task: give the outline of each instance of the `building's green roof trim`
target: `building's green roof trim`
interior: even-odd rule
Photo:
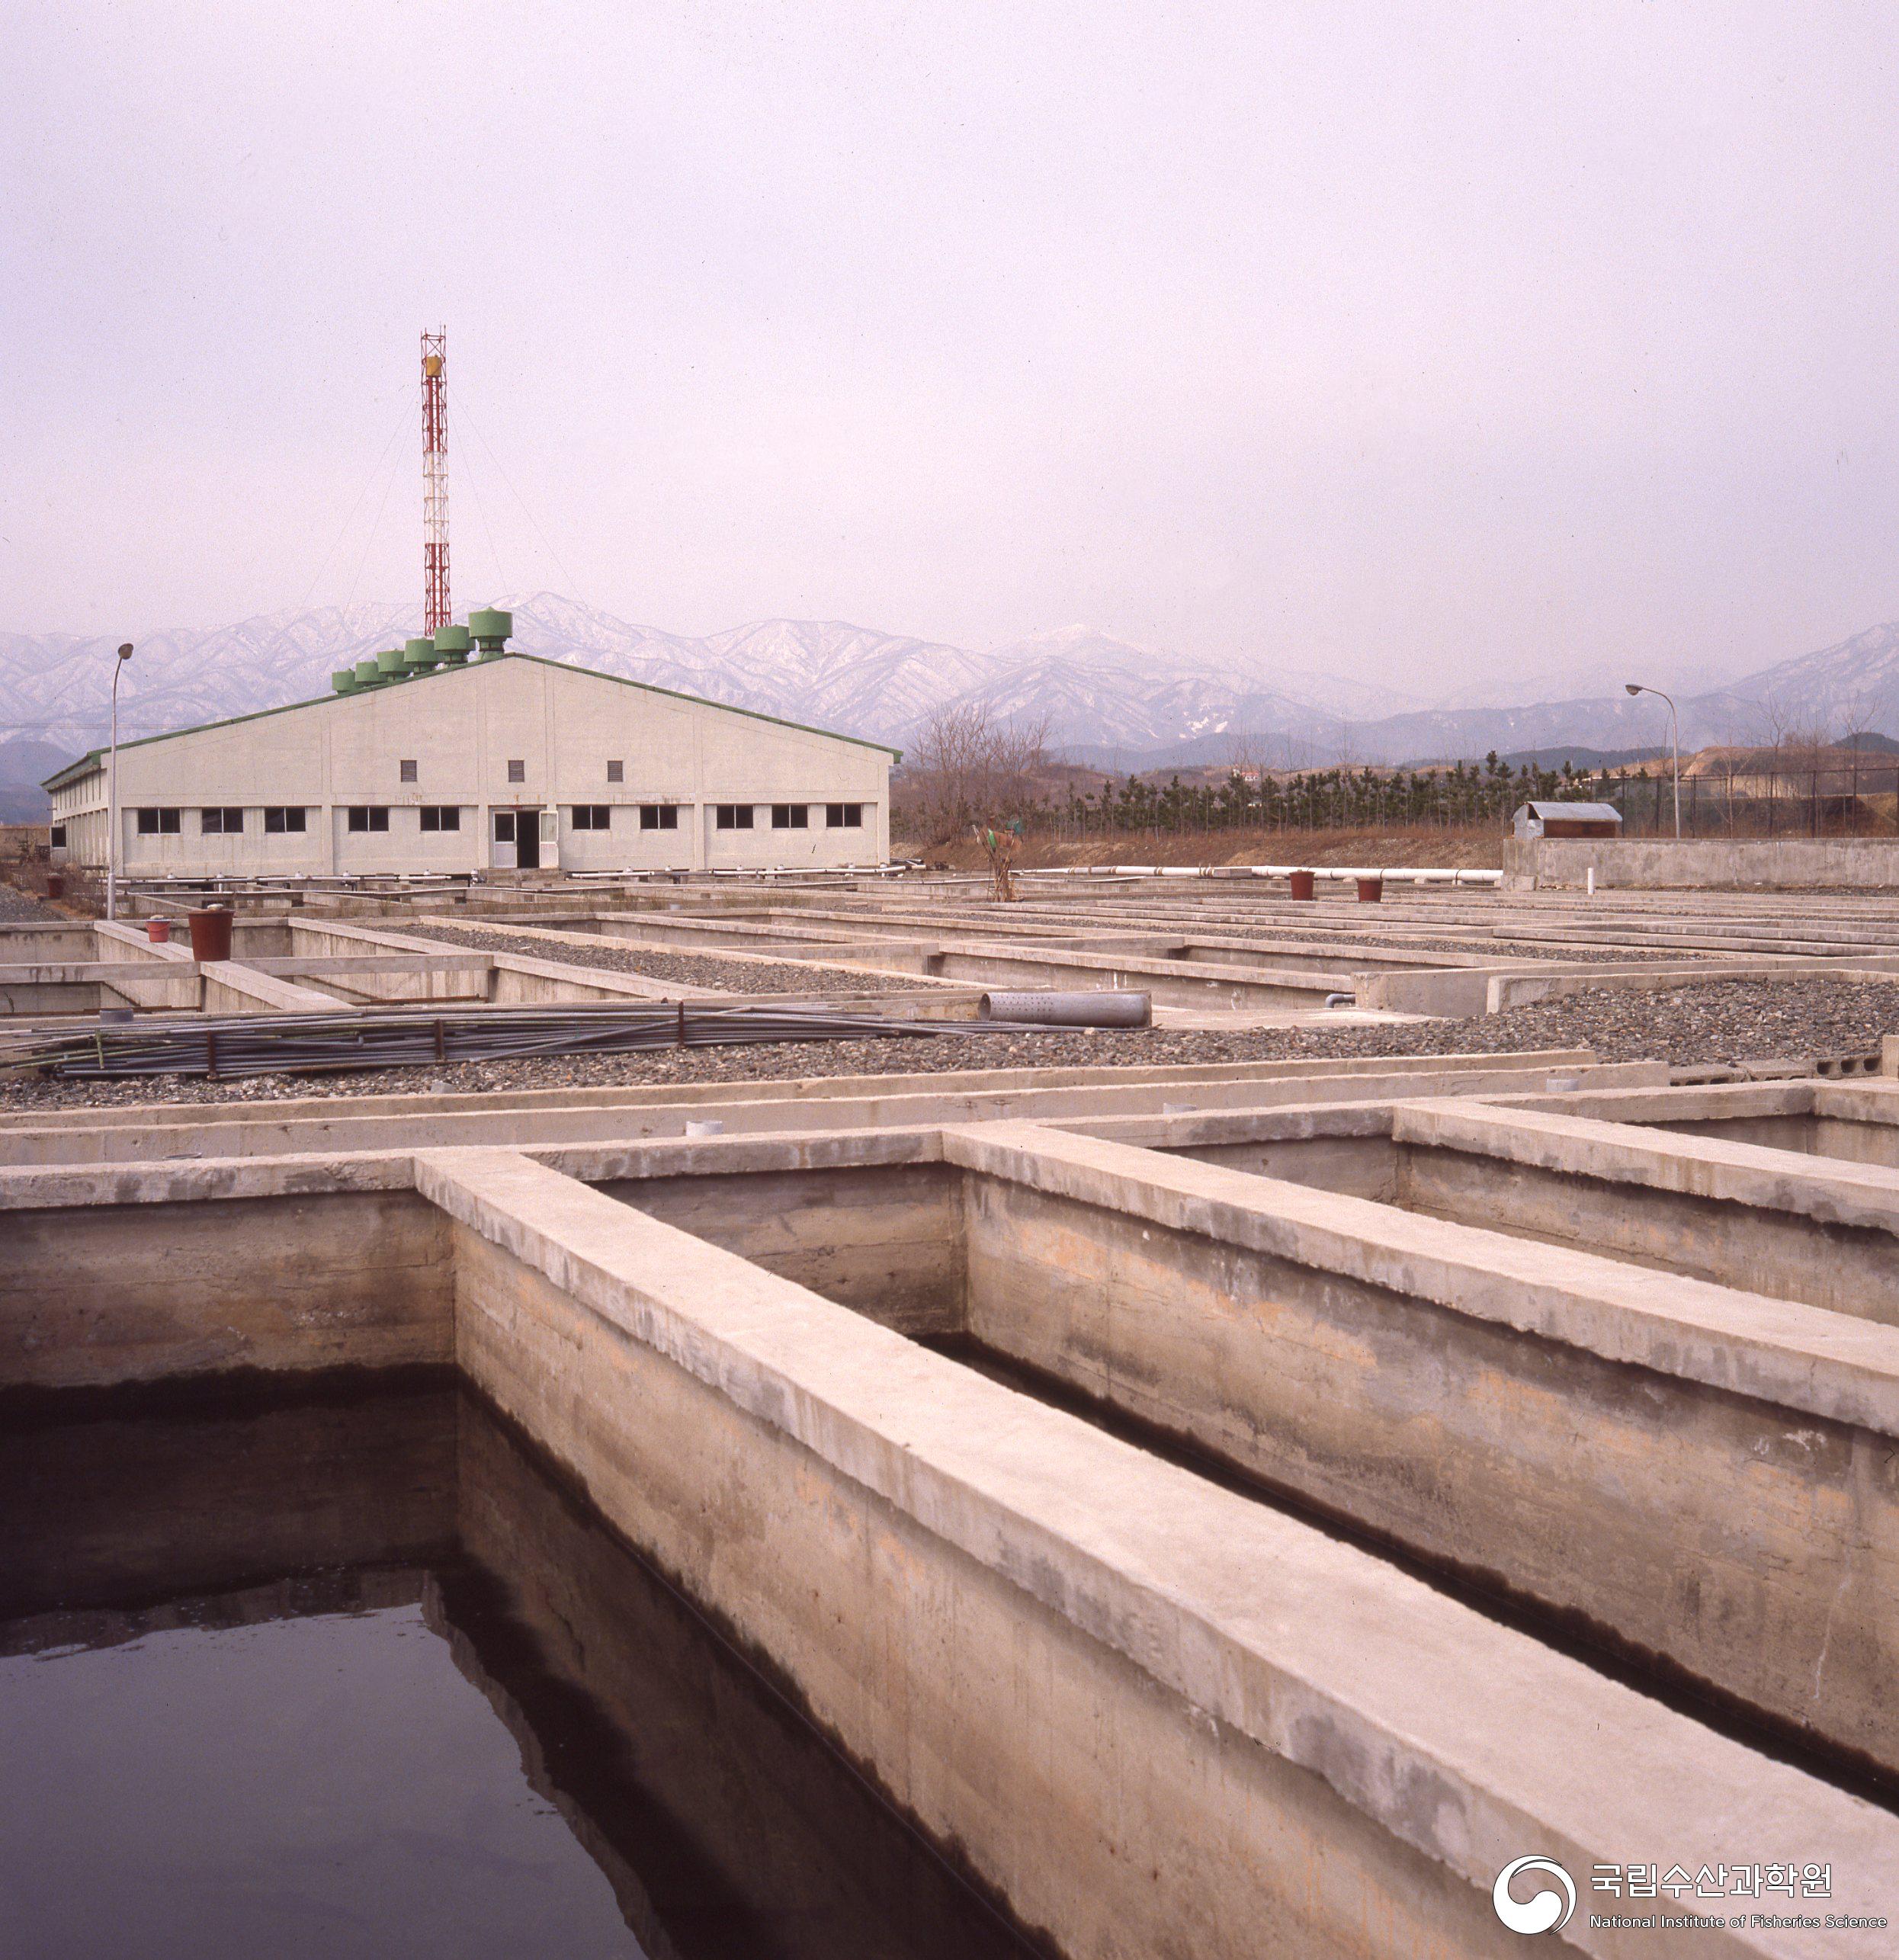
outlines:
[[[880,750],[900,762],[903,751],[886,745],[746,709],[560,661],[524,653],[509,653],[505,658],[528,660],[560,671],[579,674],[803,733]],[[332,694],[120,743],[121,750],[156,743],[308,707],[359,699],[360,695]],[[95,748],[41,783],[50,792],[90,774],[101,765],[106,750]],[[422,682],[441,680],[454,674],[477,672],[492,662],[473,661],[463,666],[413,674],[399,685],[406,688]]]
[[[99,765],[104,751],[95,749],[42,782],[42,788],[50,791],[58,789],[93,771]]]

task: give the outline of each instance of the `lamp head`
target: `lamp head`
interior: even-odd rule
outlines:
[[[1625,683],[1625,691],[1631,697],[1639,695],[1643,690],[1640,685],[1634,683]]]
[[[128,659],[133,656],[133,646],[130,642],[120,645],[117,650],[117,659],[122,662]]]

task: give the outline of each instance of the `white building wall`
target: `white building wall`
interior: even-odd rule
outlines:
[[[553,664],[512,656],[354,696],[338,697],[120,749],[120,865],[128,874],[271,876],[477,871],[496,865],[496,813],[553,807],[560,868],[585,870],[868,865],[888,855],[888,750]],[[53,794],[54,823],[66,825],[69,858],[102,868],[105,861],[106,761]],[[718,830],[714,812],[719,804],[749,804],[755,811],[752,830]],[[140,835],[140,808],[178,810],[176,834]],[[272,807],[303,810],[304,832],[267,832],[264,812]],[[206,834],[204,810],[242,809],[241,835]],[[825,819],[829,803],[861,804],[861,827],[832,828]],[[773,804],[805,804],[807,827],[773,829]],[[458,829],[423,831],[422,810],[430,806],[457,810]],[[575,807],[605,806],[610,813],[605,831],[576,828]],[[676,828],[643,829],[640,806],[675,808]],[[351,808],[387,811],[386,829],[351,829]]]

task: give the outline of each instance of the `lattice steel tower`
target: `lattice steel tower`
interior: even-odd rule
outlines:
[[[433,333],[424,330],[421,335],[424,456],[424,518],[425,634],[431,637],[451,619],[445,367],[446,326]]]

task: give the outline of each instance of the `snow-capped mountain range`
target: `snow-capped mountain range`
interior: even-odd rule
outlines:
[[[515,648],[823,727],[906,745],[941,708],[979,702],[1005,720],[1047,718],[1051,749],[1078,760],[1124,768],[1242,759],[1277,766],[1455,757],[1566,744],[1607,749],[1649,745],[1665,736],[1666,714],[1654,700],[1630,698],[1609,675],[1551,684],[1566,698],[1524,701],[1535,688],[1470,690],[1441,705],[1332,676],[1263,662],[1250,674],[1233,662],[1153,651],[1074,626],[980,652],[839,623],[771,620],[695,638],[634,624],[544,592],[497,601],[515,614]],[[370,605],[266,615],[226,627],[143,634],[120,687],[120,736],[135,737],[323,694],[332,672],[421,630],[418,608]],[[1679,698],[1684,749],[1711,741],[1756,741],[1824,723],[1836,732],[1899,723],[1899,624],[1884,624],[1842,643]],[[0,747],[46,745],[75,755],[104,737],[114,641],[74,635],[0,635]]]

